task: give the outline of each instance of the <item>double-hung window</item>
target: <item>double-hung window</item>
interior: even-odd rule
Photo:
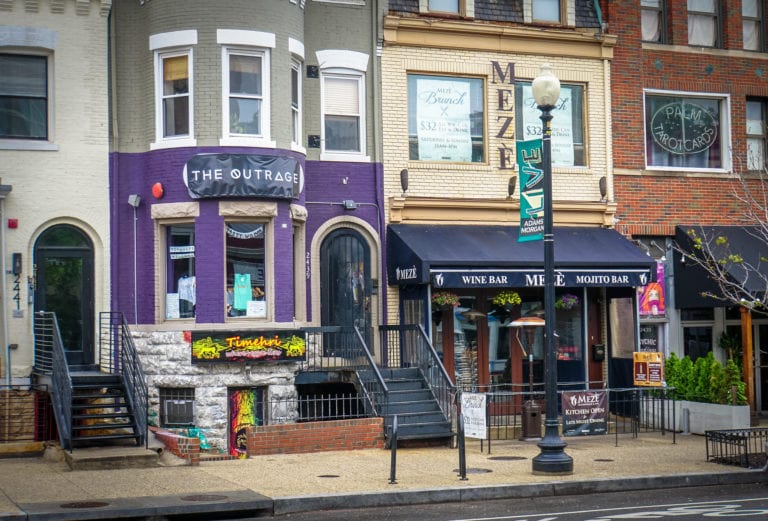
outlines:
[[[151,144],[151,148],[194,146],[194,118],[193,55],[192,46],[197,43],[197,32],[192,30],[162,33],[150,36],[150,50],[155,51],[155,90],[156,94],[155,107],[156,133],[155,142]]]
[[[665,16],[664,18],[665,9],[664,0],[641,0],[641,18],[642,40],[648,42],[665,43]]]
[[[227,49],[225,63],[228,72],[225,76],[227,83],[228,117],[228,135],[233,136],[261,137],[264,133],[265,125],[265,80],[264,67],[265,57],[264,53]]]
[[[483,79],[473,78],[408,74],[408,117],[409,139],[409,160],[440,161],[464,163],[481,163],[485,162],[484,107],[484,88]]]
[[[766,129],[767,125],[766,116],[766,110],[767,106],[765,100],[750,100],[748,99],[746,103],[746,118],[747,152],[746,165],[748,171],[760,171],[766,168]]]
[[[673,93],[654,91],[648,91],[645,95],[646,162],[647,168],[702,170],[720,170],[728,168],[727,144],[728,126],[727,98],[723,96],[701,95],[694,93]]]
[[[301,92],[301,73],[302,67],[300,62],[293,61],[291,65],[291,142],[293,147],[300,146],[302,133]]]
[[[764,31],[763,12],[763,2],[756,0],[742,0],[742,16],[743,38],[743,46],[744,50],[759,51],[763,50],[763,35]]]
[[[366,103],[365,71],[367,71],[368,55],[353,51],[318,51],[317,55],[320,66],[322,118],[321,153],[321,160],[354,161],[367,161],[366,153]]]
[[[585,137],[584,93],[586,88],[582,85],[562,83],[560,97],[552,111],[551,157],[553,166],[561,167],[586,166],[587,159]],[[539,111],[534,100],[530,82],[521,81],[516,83],[515,94],[516,134],[520,140],[529,140],[541,138],[542,130],[542,124]]]
[[[687,0],[688,20],[688,42],[689,46],[720,47],[720,22],[719,11],[720,9],[719,0]]]
[[[19,54],[0,54],[0,139],[48,140],[49,113],[48,60],[47,56]]]
[[[271,76],[270,53],[275,46],[275,34],[256,31],[219,29],[217,33],[217,41],[222,47],[222,134],[221,145],[240,145],[274,147],[275,143],[270,140],[270,117],[271,112],[270,81]]]

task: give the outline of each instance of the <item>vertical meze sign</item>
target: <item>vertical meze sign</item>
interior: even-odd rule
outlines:
[[[519,242],[542,240],[544,228],[544,175],[542,165],[542,139],[517,142],[517,158],[520,187],[520,219]]]

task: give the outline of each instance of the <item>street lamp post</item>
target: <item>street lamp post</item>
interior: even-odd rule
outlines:
[[[564,452],[566,445],[559,436],[559,430],[557,396],[557,362],[554,341],[555,311],[554,250],[552,192],[551,129],[552,112],[560,94],[560,82],[553,74],[549,65],[545,64],[541,69],[541,74],[531,82],[533,95],[538,108],[541,112],[542,128],[542,155],[544,202],[544,219],[543,244],[544,248],[545,322],[545,397],[546,401],[544,438],[538,443],[541,453],[532,459],[533,474],[573,474],[573,459]]]

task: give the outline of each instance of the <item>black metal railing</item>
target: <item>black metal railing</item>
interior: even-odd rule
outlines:
[[[123,314],[119,312],[100,312],[99,317],[99,356],[101,371],[119,375],[126,390],[126,397],[133,413],[138,445],[148,445],[148,424],[147,420],[148,406],[148,393],[145,375],[134,343]]]
[[[59,438],[62,449],[72,451],[72,381],[57,320],[55,313],[41,311],[34,314],[35,358],[37,363],[39,353],[41,366],[49,369],[51,377],[51,401],[59,432]]]
[[[334,326],[305,328],[307,360],[301,364],[301,371],[310,372],[333,370],[345,370],[356,373],[361,385],[360,393],[364,396],[367,412],[371,415],[384,414],[382,407],[387,401],[388,389],[380,371],[374,355],[369,346],[367,339],[371,338],[370,330],[366,328]]]
[[[453,423],[456,418],[456,387],[451,380],[438,354],[432,345],[426,332],[421,324],[408,324],[404,325],[384,325],[379,327],[385,367],[411,367],[418,368],[422,374],[447,419]]]
[[[671,433],[671,442],[676,443],[675,424],[675,400],[669,396],[672,389],[630,388],[600,389],[607,393],[606,434],[615,436],[624,435],[638,436],[642,433],[658,432],[663,434]],[[498,385],[485,386],[481,389],[473,389],[472,392],[482,392],[486,394],[487,413],[486,411],[488,441],[515,439],[522,434],[525,418],[524,405],[531,402],[538,404],[542,413],[545,408],[545,390],[540,386],[535,386],[532,391],[527,384],[502,384]],[[576,391],[573,381],[565,384],[558,383],[558,407],[563,391]],[[580,389],[585,390],[584,382]]]
[[[266,402],[267,410],[266,417],[262,420],[267,424],[297,423],[341,420],[361,418],[372,416],[366,412],[366,407],[360,395],[353,393],[348,394],[270,396]]]
[[[768,428],[751,428],[747,429],[723,430],[711,430],[705,432],[707,461],[723,464],[740,466],[746,468],[761,468],[765,466],[768,437]]]

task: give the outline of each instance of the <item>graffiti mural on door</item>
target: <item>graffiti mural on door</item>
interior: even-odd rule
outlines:
[[[247,427],[263,425],[263,389],[257,388],[238,388],[229,390],[228,397],[229,419],[229,454],[239,458],[247,458]]]

